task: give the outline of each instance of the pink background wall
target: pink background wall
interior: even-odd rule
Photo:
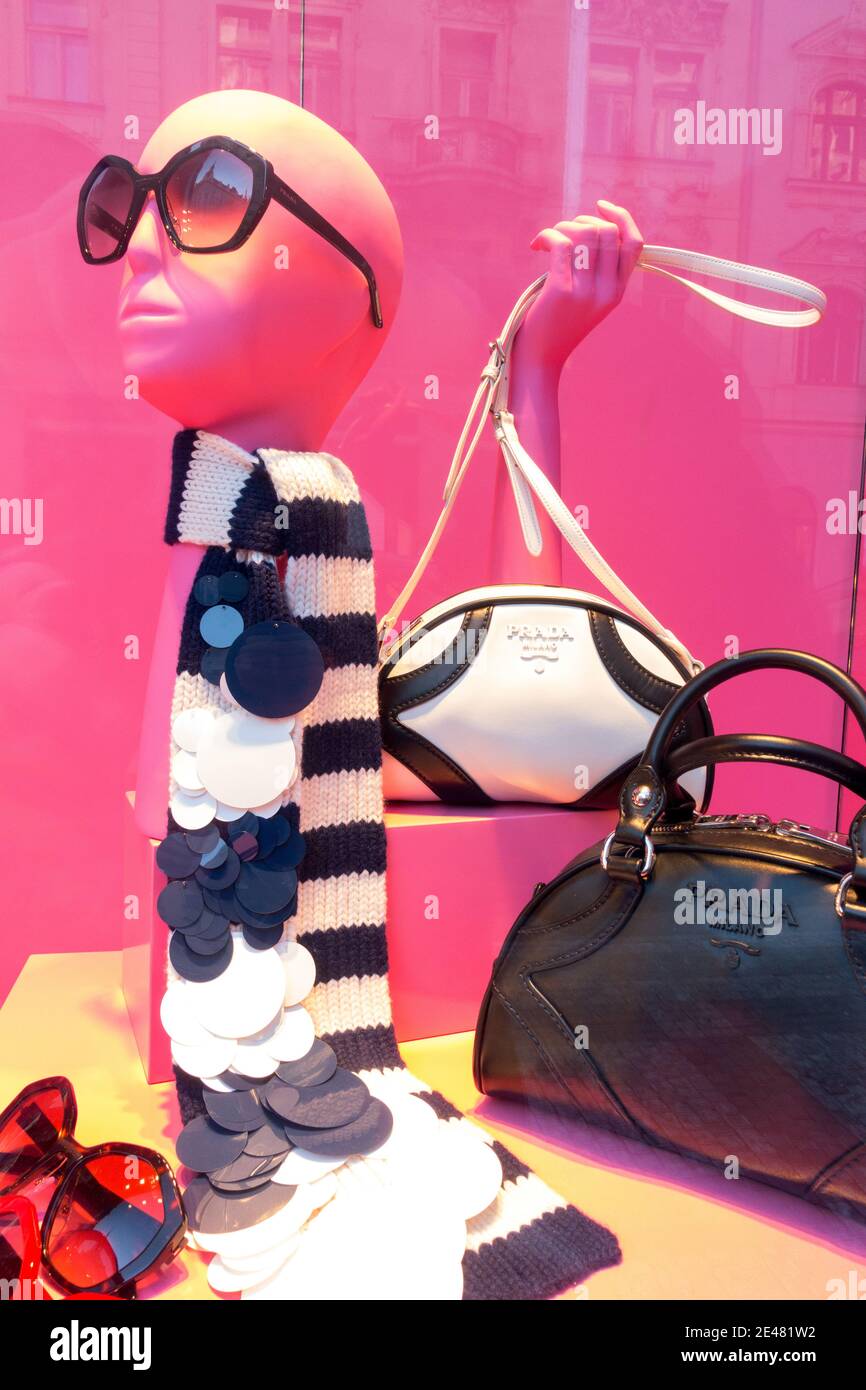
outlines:
[[[327,443],[354,468],[365,494],[377,553],[380,606],[397,590],[433,521],[449,456],[491,338],[521,289],[544,265],[528,248],[534,232],[607,196],[633,209],[647,239],[754,261],[815,281],[829,293],[829,315],[819,328],[791,334],[736,322],[653,276],[638,277],[623,306],[576,353],[563,380],[563,496],[588,508],[590,535],[634,589],[706,662],[756,644],[797,645],[846,664],[851,633],[857,530],[827,531],[828,501],[862,495],[864,266],[866,262],[866,13],[860,0],[676,0],[425,0],[307,0],[303,101],[354,141],[381,175],[396,204],[406,245],[407,271],[401,314],[381,359]],[[0,117],[7,168],[0,211],[0,393],[4,418],[3,499],[40,499],[45,513],[42,544],[25,545],[12,505],[0,515],[0,695],[3,723],[0,811],[3,839],[1,995],[30,951],[117,946],[122,926],[121,800],[133,777],[140,711],[166,556],[160,541],[172,426],[125,390],[112,323],[119,269],[90,270],[80,261],[73,229],[78,186],[99,155],[112,150],[134,159],[161,118],[186,98],[222,85],[258,87],[300,99],[300,5],[154,0],[8,0],[0,12]],[[794,733],[840,746],[842,713],[826,692],[776,675],[747,679],[715,699],[716,726]],[[486,578],[493,452],[480,455],[440,554],[412,609]],[[715,808],[764,810],[830,825],[836,818],[835,790],[796,773],[721,770]],[[781,149],[674,143],[674,111],[696,104],[781,110]],[[855,644],[855,670],[866,677],[866,639]],[[738,377],[739,398],[725,398],[729,376]],[[570,559],[565,581],[586,583]]]

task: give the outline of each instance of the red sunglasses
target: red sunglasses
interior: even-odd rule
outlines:
[[[72,1085],[65,1077],[53,1077],[29,1084],[0,1115],[0,1280],[35,1282],[41,1261],[48,1278],[68,1295],[134,1297],[135,1281],[177,1254],[183,1246],[187,1223],[178,1187],[167,1161],[158,1152],[132,1144],[110,1143],[88,1148],[74,1140],[77,1106]],[[18,1197],[24,1187],[50,1177],[59,1180],[44,1217],[40,1238],[33,1204]]]
[[[0,1300],[9,1301],[51,1300],[40,1281],[41,1261],[41,1242],[36,1208],[28,1198],[18,1196],[0,1197]],[[66,1295],[67,1301],[82,1300],[123,1301],[120,1295],[84,1292]]]

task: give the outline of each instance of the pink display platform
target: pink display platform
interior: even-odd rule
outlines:
[[[388,863],[388,933],[392,1002],[397,1039],[403,1042],[472,1030],[495,957],[508,930],[538,882],[552,878],[578,851],[602,838],[611,827],[612,813],[580,813],[524,806],[510,806],[474,812],[404,805],[387,811]],[[170,1049],[157,1014],[164,989],[165,959],[168,931],[156,912],[155,901],[165,881],[154,861],[157,842],[142,836],[135,824],[131,792],[124,804],[124,885],[123,990],[147,1081],[155,1083],[171,1078]]]
[[[734,1304],[731,1321],[749,1321],[738,1312],[750,1301],[862,1299],[866,1294],[866,1227],[809,1207],[794,1197],[744,1181],[730,1182],[697,1164],[519,1107],[488,1101],[475,1091],[471,1072],[472,1033],[404,1043],[400,1052],[413,1073],[443,1094],[530,1167],[557,1192],[617,1235],[623,1254],[622,1264],[602,1271],[563,1296],[570,1300],[725,1300]],[[175,1143],[181,1124],[173,1085],[146,1085],[121,993],[119,952],[31,954],[0,1012],[0,1106],[36,1077],[67,1074],[74,1083],[80,1113],[76,1136],[87,1145],[115,1138],[155,1148],[176,1164]],[[186,1248],[175,1263],[157,1274],[140,1290],[140,1299],[215,1300],[206,1280],[208,1256]],[[38,1201],[51,1195],[51,1184],[31,1194]]]

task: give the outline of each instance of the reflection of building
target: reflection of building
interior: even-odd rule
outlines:
[[[320,0],[307,4],[302,34],[300,0],[185,0],[182,5],[156,0],[8,0],[0,16],[0,115],[32,152],[8,193],[2,217],[33,215],[55,187],[82,177],[94,157],[110,149],[135,156],[163,114],[191,96],[216,87],[256,87],[303,102],[359,145],[393,194],[413,262],[436,287],[418,313],[475,314],[480,304],[506,305],[517,267],[535,268],[526,247],[538,225],[592,206],[595,196],[611,194],[635,210],[651,238],[782,267],[828,288],[831,308],[824,324],[807,334],[745,335],[735,321],[707,314],[675,285],[652,285],[657,314],[698,327],[715,341],[741,347],[766,431],[773,420],[820,448],[817,421],[852,436],[860,430],[866,255],[866,0],[824,0],[806,7],[775,0],[596,0],[584,8],[559,0]],[[751,145],[677,144],[672,137],[676,111],[702,102],[727,108],[759,102],[784,112],[782,152],[769,157]],[[459,331],[454,336],[455,360],[472,341]]]
[[[139,148],[164,113],[196,93],[219,87],[252,87],[299,100],[360,145],[397,189],[410,184],[419,198],[462,200],[467,181],[488,181],[487,221],[473,240],[479,252],[496,244],[501,259],[504,236],[511,234],[525,247],[528,235],[518,204],[536,202],[543,184],[556,183],[562,163],[562,101],[568,15],[560,0],[429,0],[421,7],[406,7],[389,0],[331,0],[307,6],[302,33],[300,0],[278,5],[272,0],[187,0],[177,7],[158,0],[130,0],[109,8],[94,0],[10,0],[5,13],[2,53],[6,71],[0,87],[0,108],[20,119],[77,132],[97,150]],[[434,139],[423,121],[432,114],[439,124]],[[135,116],[140,135],[130,135],[123,122]]]
[[[836,311],[816,332],[811,343],[801,345],[797,363],[798,380],[807,386],[832,385],[854,387],[863,383],[864,275],[866,268],[866,5],[853,3],[847,16],[813,30],[792,46],[796,106],[793,147],[786,182],[786,199],[802,218],[802,232],[789,255],[826,285]]]
[[[402,0],[307,0],[302,32],[300,0],[122,0],[9,0],[0,9],[0,123],[6,123],[9,144],[29,152],[18,164],[0,219],[48,218],[58,244],[76,255],[70,233],[75,190],[99,155],[113,151],[135,160],[162,117],[189,98],[218,87],[263,89],[302,103],[352,139],[376,168],[393,196],[409,253],[399,381],[390,381],[391,414],[408,377],[453,373],[461,388],[446,391],[427,440],[438,430],[437,455],[445,451],[492,314],[503,313],[515,279],[536,270],[528,244],[541,223],[557,214],[562,180],[569,5],[560,0],[428,0],[407,6]],[[55,376],[56,415],[73,411],[77,383]],[[413,396],[396,429],[418,429]],[[448,361],[430,361],[430,340],[449,343]],[[7,328],[0,349],[26,351]],[[91,291],[111,297],[107,279]],[[58,200],[47,216],[46,201],[54,194]],[[41,345],[34,344],[34,379]],[[348,411],[340,427],[353,426]],[[360,395],[352,407],[365,411]]]
[[[88,7],[86,0],[72,0],[68,3],[46,3],[42,0],[30,0],[25,13],[25,56],[28,94],[38,99],[85,103],[91,99],[92,63]]]
[[[587,14],[572,13],[569,101],[572,125],[582,126],[582,138],[573,137],[564,181],[566,206],[590,207],[597,196],[612,196],[635,211],[649,240],[689,247],[777,268],[823,286],[830,302],[824,323],[803,333],[757,333],[725,315],[711,314],[674,284],[662,285],[646,276],[629,294],[632,301],[652,294],[655,322],[662,314],[680,324],[685,341],[743,379],[738,431],[731,443],[753,461],[755,481],[767,488],[767,526],[787,541],[777,552],[776,567],[788,565],[792,586],[806,573],[818,589],[833,593],[833,621],[848,630],[851,578],[841,552],[820,544],[829,478],[842,472],[855,483],[861,454],[866,360],[863,341],[866,280],[866,0],[831,0],[807,7],[771,0],[594,0]],[[780,152],[766,155],[758,144],[678,144],[674,139],[675,112],[698,105],[738,112],[753,108],[782,115]],[[677,410],[679,384],[669,382],[667,408]]]
[[[710,52],[720,44],[720,16],[716,14],[712,22],[672,27],[660,24],[655,32],[645,23],[639,29],[628,22],[634,15],[612,14],[601,8],[593,18],[586,114],[585,147],[588,157],[615,154],[631,159],[653,155],[664,158],[688,158],[696,153],[692,148],[672,145],[670,134],[674,110],[699,97]]]
[[[808,177],[838,183],[861,183],[866,181],[866,89],[848,80],[838,78],[825,84],[814,94],[811,104],[808,155]]]
[[[824,249],[828,274],[849,296],[861,293],[860,210],[866,188],[866,6],[862,0],[839,0],[839,16],[832,1],[805,9],[775,0],[594,0],[584,10],[557,0],[428,0],[410,8],[389,0],[320,0],[308,6],[302,34],[300,0],[185,1],[184,5],[138,0],[111,7],[93,0],[7,0],[2,21],[0,108],[16,121],[80,136],[96,150],[123,149],[126,118],[136,117],[139,133],[124,144],[137,149],[163,113],[195,93],[218,86],[263,88],[303,102],[363,147],[397,191],[411,189],[422,216],[424,200],[462,199],[468,183],[486,189],[486,211],[472,241],[480,251],[490,232],[500,254],[515,222],[514,244],[524,244],[523,212],[565,174],[566,201],[612,188],[671,240],[685,240],[766,257],[784,252],[794,270],[799,248],[814,273]],[[732,150],[673,142],[674,112],[698,101],[741,104],[757,94],[785,111],[785,136],[782,156],[767,160],[748,147]],[[843,334],[834,346],[811,346],[794,373],[802,382],[857,379],[856,354]],[[770,188],[774,205],[800,211],[797,230],[780,246],[747,247]]]
[[[136,158],[160,120],[183,101],[212,88],[251,86],[304,102],[357,144],[393,192],[408,251],[403,308],[382,356],[328,444],[362,470],[366,459],[395,461],[370,505],[381,595],[396,593],[440,506],[441,480],[489,335],[498,328],[518,289],[547,264],[527,250],[533,232],[607,194],[633,208],[650,238],[782,267],[829,288],[830,312],[824,325],[803,334],[744,328],[658,278],[638,278],[618,316],[575,355],[563,395],[565,497],[593,504],[592,534],[655,609],[712,658],[715,638],[741,625],[755,639],[785,640],[845,659],[854,538],[827,544],[823,500],[856,484],[863,425],[863,295],[866,260],[866,5],[844,0],[590,0],[586,9],[564,0],[308,0],[302,46],[299,0],[97,0],[6,0],[0,7],[0,123],[13,156],[0,207],[0,234],[11,270],[0,283],[0,355],[10,368],[3,386],[9,467],[24,489],[50,487],[58,553],[76,582],[104,570],[109,597],[124,564],[154,557],[159,517],[150,443],[166,426],[121,394],[117,356],[107,341],[121,270],[92,272],[80,263],[72,226],[77,188],[97,157],[110,150]],[[675,112],[700,100],[732,108],[759,102],[784,111],[784,140],[778,157],[750,147],[679,146],[671,139]],[[463,519],[443,544],[451,592],[483,580],[489,456],[481,459],[461,500]],[[121,482],[128,506],[120,525],[80,477],[96,447],[102,460],[142,460]],[[88,661],[130,621],[123,607],[114,607],[115,629],[86,634]],[[129,697],[118,708],[93,703],[99,721],[128,724]],[[742,400],[723,403],[721,381],[728,371],[742,375]],[[102,531],[85,571],[78,568],[82,540]],[[650,530],[661,539],[650,566],[642,539]],[[138,517],[150,516],[154,551],[146,550]],[[39,712],[39,681],[26,694]]]
[[[217,64],[217,85],[221,88],[247,88],[270,91],[273,83],[271,48],[271,12],[225,6],[218,6],[216,20]]]
[[[563,186],[564,212],[611,188],[663,240],[779,262],[836,290],[839,314],[806,340],[788,344],[783,376],[806,387],[857,386],[866,367],[861,351],[866,181],[866,3],[839,0],[839,16],[832,1],[806,9],[772,0],[594,0],[584,9],[555,0],[429,0],[410,8],[389,0],[322,0],[307,7],[302,33],[300,0],[277,5],[273,0],[186,0],[182,6],[139,0],[108,7],[94,0],[8,0],[2,19],[0,111],[75,152],[76,136],[93,151],[139,149],[162,114],[194,93],[219,86],[260,88],[303,101],[364,149],[443,261],[459,275],[469,255],[489,262],[520,253],[552,187]],[[675,111],[698,102],[743,105],[747,94],[784,109],[783,153],[770,159],[754,149],[677,144],[672,137]],[[457,246],[442,210],[450,205],[464,224],[464,242]],[[692,312],[675,288],[671,290],[671,313]]]
[[[733,247],[741,208],[738,181],[721,177],[715,151],[699,144],[678,144],[673,138],[675,112],[728,90],[727,73],[744,70],[748,56],[748,27],[732,22],[728,0],[708,0],[655,4],[639,0],[598,0],[592,5],[586,66],[585,130],[581,192],[584,199],[615,188],[617,200],[638,211],[645,227],[658,229],[650,238],[676,245]],[[672,312],[686,312],[680,296],[672,290]]]
[[[866,267],[866,5],[856,0],[842,16],[821,25],[821,14],[776,2],[732,6],[725,0],[671,0],[593,0],[586,61],[585,122],[581,176],[583,197],[614,186],[621,201],[637,208],[657,239],[773,264],[827,287],[832,307],[824,324],[807,334],[783,336],[752,365],[773,388],[775,402],[805,422],[848,411],[825,397],[827,386],[853,389],[864,383],[863,304]],[[719,107],[748,107],[760,102],[783,111],[783,140],[780,154],[767,157],[755,146],[678,145],[673,138],[674,112],[700,102]],[[683,313],[696,312],[672,289]],[[794,398],[793,383],[805,388]]]

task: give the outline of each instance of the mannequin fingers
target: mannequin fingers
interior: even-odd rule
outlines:
[[[628,210],[605,199],[598,199],[597,206],[601,209],[604,219],[615,223],[619,227],[622,239],[643,243],[643,237],[632,215]]]
[[[568,240],[563,234],[554,228],[547,227],[542,229],[534,238],[529,247],[534,250],[545,250],[550,251],[554,246],[562,243]]]
[[[548,284],[565,293],[571,293],[573,285],[572,274],[572,262],[574,254],[574,247],[569,237],[554,228],[544,228],[531,243],[533,249],[549,251]]]
[[[581,228],[579,236],[571,246],[572,291],[580,299],[593,297],[595,291],[599,257],[599,231],[597,227],[586,224]]]
[[[595,258],[595,270],[596,288],[600,297],[606,301],[615,301],[619,296],[618,272],[620,248],[620,231],[617,223],[592,215],[580,215],[569,221],[564,221],[556,224],[555,230],[569,237],[575,246],[587,245],[588,234],[597,235],[597,243],[593,240],[593,250],[597,244],[597,254]]]
[[[546,249],[550,256],[549,283],[561,291],[574,295],[580,299],[588,299],[600,294],[604,299],[613,300],[618,296],[618,277],[620,254],[620,232],[617,223],[590,215],[582,215],[574,219],[561,221],[552,228],[544,228],[532,242],[533,249]]]
[[[546,228],[539,232],[531,245],[533,249],[539,249],[540,239],[554,233],[566,236],[574,244],[578,244],[588,229],[600,230],[605,227],[612,227],[620,234],[614,222],[592,215],[579,215],[574,218],[563,220],[555,224],[553,228]]]
[[[569,237],[574,245],[581,244],[586,238],[587,232],[594,232],[600,234],[606,229],[618,239],[620,234],[617,225],[610,221],[598,217],[587,215],[581,215],[573,219],[561,221],[555,224],[555,230]]]
[[[619,228],[620,242],[618,277],[620,293],[624,292],[630,276],[636,265],[644,245],[644,239],[632,215],[625,209],[606,200],[598,200],[598,208]]]
[[[599,291],[603,299],[614,301],[618,299],[620,294],[619,285],[620,235],[618,227],[612,223],[603,223],[598,232],[598,247],[597,280]]]
[[[574,219],[560,221],[551,228],[545,228],[539,232],[531,244],[531,249],[550,249],[559,237],[566,237],[573,245],[578,243],[588,227],[597,229],[603,225],[602,219],[592,216],[581,216]]]
[[[588,226],[599,228],[605,224],[605,219],[595,215],[580,214],[569,220],[564,220],[556,224],[556,229],[574,237],[580,234],[582,228]]]

